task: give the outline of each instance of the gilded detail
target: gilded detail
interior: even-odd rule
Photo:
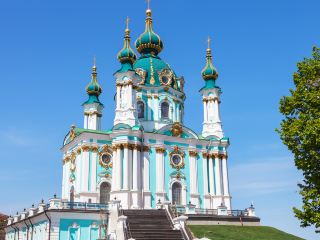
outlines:
[[[183,130],[181,124],[178,122],[177,122],[173,124],[171,129],[172,135],[172,136],[176,137],[180,137],[180,136],[183,132]]]

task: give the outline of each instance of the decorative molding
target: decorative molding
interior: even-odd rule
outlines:
[[[176,169],[177,170],[181,170],[179,169],[184,168],[185,164],[184,159],[185,154],[184,152],[180,150],[178,146],[174,146],[173,151],[172,150],[169,154],[170,158],[170,163],[171,167]],[[174,163],[173,158],[176,154],[177,155],[181,158],[181,160],[179,164]]]
[[[144,84],[145,82],[146,77],[147,73],[146,71],[141,68],[136,68],[138,69],[135,69],[136,74],[140,76],[141,80],[139,84]]]
[[[171,131],[173,136],[176,137],[180,137],[180,136],[183,132],[182,126],[179,122],[175,122],[172,126]]]

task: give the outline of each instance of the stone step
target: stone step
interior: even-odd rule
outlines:
[[[167,215],[165,210],[124,210],[123,213],[127,218],[127,222],[129,234],[131,237],[137,240],[149,239],[150,240],[182,240],[183,236],[179,230],[173,230],[172,225]]]

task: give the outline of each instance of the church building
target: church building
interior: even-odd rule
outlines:
[[[120,63],[119,68],[114,74],[114,80],[116,84],[114,117],[113,126],[103,126],[104,105],[99,99],[102,89],[99,83],[96,63],[92,66],[91,80],[86,88],[87,98],[83,105],[83,126],[72,126],[65,137],[61,150],[63,155],[62,166],[63,173],[61,198],[54,196],[47,205],[43,200],[38,206],[34,206],[9,218],[6,230],[6,240],[73,240],[126,239],[122,229],[117,224],[125,220],[122,210],[127,210],[129,214],[160,208],[165,205],[175,206],[175,209],[188,209],[184,213],[234,216],[229,188],[228,165],[228,156],[229,138],[224,135],[220,113],[221,89],[217,84],[218,73],[213,64],[209,38],[206,53],[202,60],[204,67],[199,75],[203,80],[203,86],[199,92],[199,107],[203,105],[203,117],[198,119],[203,131],[198,133],[187,127],[188,123],[184,123],[184,112],[186,95],[184,91],[185,79],[177,74],[161,56],[164,45],[161,38],[153,29],[152,11],[149,7],[146,11],[145,29],[135,42],[133,51],[127,19],[123,45],[117,56]],[[246,216],[254,216],[253,206],[251,207]],[[235,221],[240,222],[237,214]],[[117,211],[111,211],[116,207]]]
[[[203,103],[203,130],[199,135],[185,125],[184,120],[184,102],[186,98],[184,87],[185,81],[183,77],[176,74],[174,70],[160,56],[164,46],[160,36],[153,31],[152,12],[149,8],[146,12],[146,24],[144,32],[139,36],[135,43],[135,47],[139,54],[138,58],[130,43],[130,31],[128,27],[125,29],[124,44],[117,57],[120,63],[120,67],[114,75],[116,83],[116,106],[113,126],[107,130],[102,126],[103,106],[99,99],[102,90],[98,82],[96,65],[92,69],[92,79],[87,88],[88,100],[83,103],[84,115],[84,123],[83,128],[73,127],[66,137],[62,148],[63,156],[63,175],[62,198],[69,201],[100,203],[107,203],[110,199],[118,198],[124,208],[155,208],[157,202],[169,201],[173,204],[184,205],[190,202],[198,208],[214,209],[222,204],[231,209],[231,199],[229,191],[227,161],[227,149],[229,145],[229,140],[223,133],[220,115],[220,98],[221,90],[217,85],[218,72],[213,65],[210,44],[206,52],[206,58],[201,75],[203,79],[204,87],[200,90],[199,105]]]

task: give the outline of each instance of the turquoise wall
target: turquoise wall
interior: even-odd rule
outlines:
[[[198,153],[196,164],[197,164],[197,168],[198,184],[198,191],[200,195],[200,208],[204,208],[204,198],[203,200],[204,192],[204,184],[203,167],[203,158]]]
[[[59,240],[94,240],[98,239],[99,231],[98,227],[92,227],[91,226],[95,223],[96,226],[97,226],[101,223],[99,221],[91,220],[87,220],[67,219],[61,219],[60,221],[60,225]],[[78,227],[72,227],[74,223],[76,223]]]

